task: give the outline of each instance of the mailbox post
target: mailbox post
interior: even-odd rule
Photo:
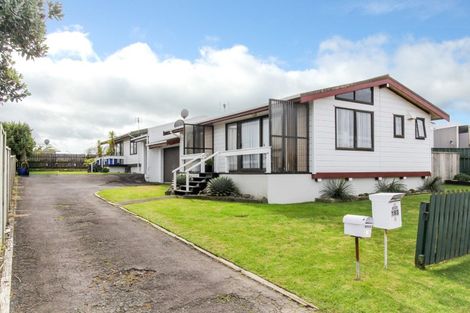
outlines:
[[[355,238],[355,246],[356,268],[356,280],[360,280],[360,265],[359,242],[359,238],[370,238],[372,234],[372,229],[373,221],[371,217],[355,215],[346,215],[343,217],[344,229],[344,234],[351,236]]]
[[[387,231],[393,229],[399,228],[402,226],[401,201],[404,195],[403,193],[378,193],[372,194],[369,197],[372,203],[372,214],[374,222],[374,227],[380,228],[384,230],[384,267],[387,268],[388,266],[388,236]]]

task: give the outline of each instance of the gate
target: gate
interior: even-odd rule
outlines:
[[[470,148],[433,148],[432,151],[435,152],[448,152],[459,153],[460,155],[460,173],[470,174]]]
[[[422,203],[420,207],[416,248],[415,263],[416,267],[423,268],[427,265],[434,264],[470,253],[470,192],[450,192],[431,195],[430,203]]]

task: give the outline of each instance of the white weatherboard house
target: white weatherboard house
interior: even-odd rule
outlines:
[[[147,129],[141,129],[124,134],[115,138],[115,151],[114,155],[106,156],[96,158],[95,163],[103,166],[109,168],[110,172],[124,172],[144,174],[147,166],[147,150],[146,146],[147,142]],[[102,145],[106,145],[108,141],[104,141]],[[106,146],[103,150],[106,152]]]
[[[198,170],[204,172],[206,163],[213,162],[213,171],[219,175],[231,177],[243,193],[266,198],[271,203],[294,203],[312,201],[318,198],[326,180],[331,179],[349,179],[356,193],[373,192],[378,179],[393,178],[402,179],[409,189],[422,185],[423,178],[431,175],[431,150],[433,143],[431,121],[441,119],[449,120],[448,114],[389,76],[385,75],[367,80],[305,93],[280,100],[271,99],[268,104],[240,112],[202,120],[197,123],[187,123],[179,129],[167,129],[165,136],[179,133],[179,165],[173,173]],[[190,193],[194,188],[189,183],[182,190]]]
[[[180,166],[180,156],[184,155],[183,150],[183,145],[180,145],[180,136],[178,133],[166,132],[166,130],[171,129],[175,124],[171,123],[148,128],[147,147],[147,158],[145,174],[145,181],[159,183],[172,182],[173,178],[173,170]],[[186,123],[196,123],[205,119],[202,117],[188,119]]]

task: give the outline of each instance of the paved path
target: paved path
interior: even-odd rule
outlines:
[[[15,232],[15,244],[13,264],[12,301],[12,312],[208,312],[304,312],[303,308],[279,294],[218,263],[189,247],[157,230],[146,223],[96,198],[93,194],[98,189],[121,184],[122,175],[78,175],[44,176],[40,175],[20,179],[22,198],[18,204]]]

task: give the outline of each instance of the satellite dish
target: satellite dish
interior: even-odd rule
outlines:
[[[45,145],[47,145],[51,142],[50,141],[49,139],[45,139],[44,141]]]
[[[182,119],[178,119],[180,120],[175,121],[174,125],[174,129],[175,128],[183,127],[184,125],[184,121]]]
[[[187,116],[188,118],[189,113],[190,112],[186,109],[183,109],[181,112],[181,116],[184,120]]]

